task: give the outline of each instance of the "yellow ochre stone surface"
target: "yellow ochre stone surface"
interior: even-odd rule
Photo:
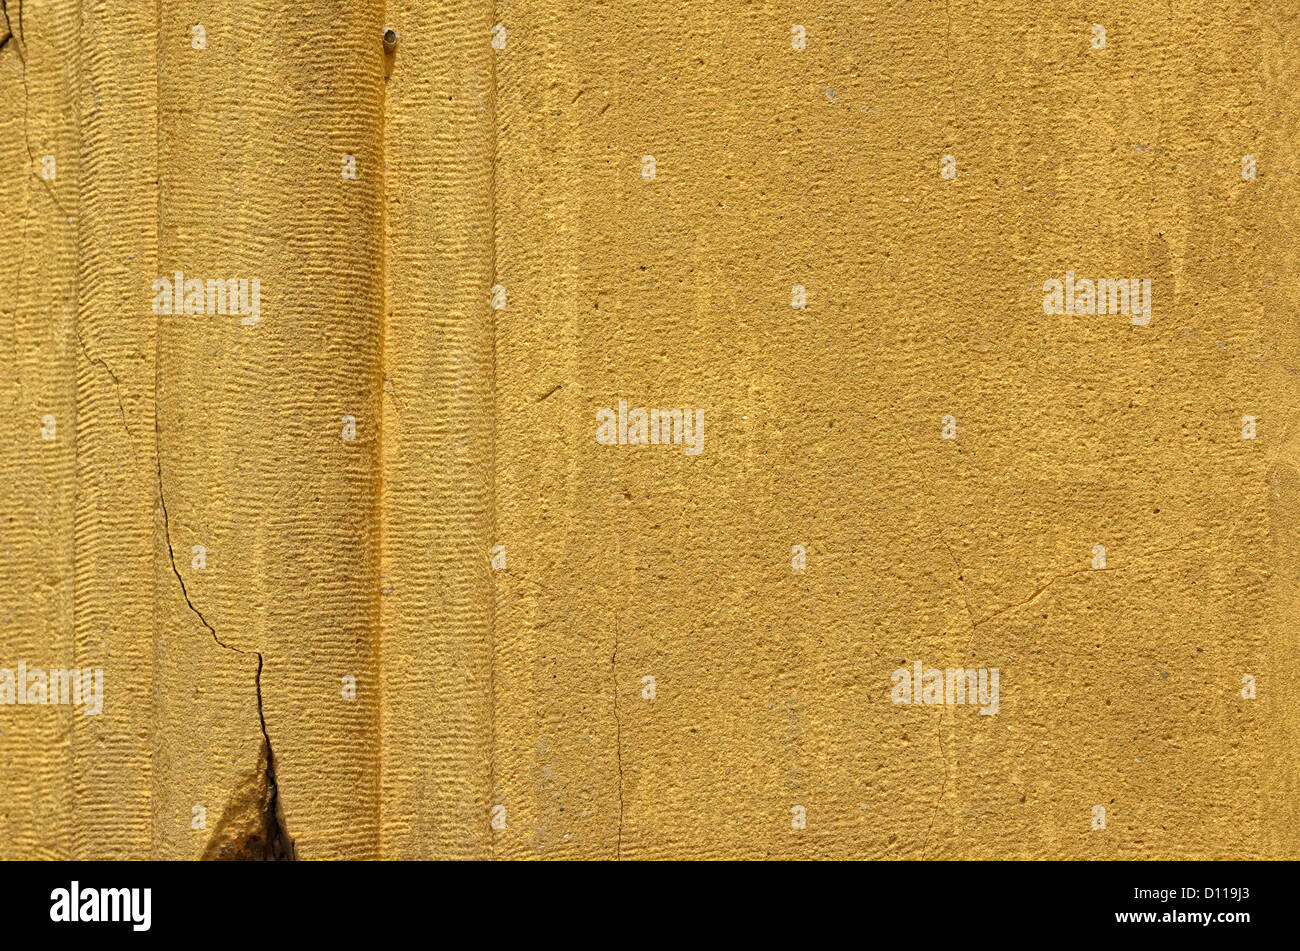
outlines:
[[[0,0],[0,681],[0,858],[1298,858],[1300,478],[1300,4],[736,2],[125,0]]]

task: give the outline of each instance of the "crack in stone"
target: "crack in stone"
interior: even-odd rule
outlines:
[[[258,658],[255,681],[258,716],[265,760],[265,779],[268,797],[264,815],[262,835],[249,841],[238,858],[284,861],[297,859],[293,840],[288,834],[280,806],[274,754],[265,719],[261,679],[264,663],[263,654],[259,651],[244,650],[225,643],[190,598],[183,577],[178,569],[170,537],[169,518],[164,496],[160,446],[160,430],[155,419],[155,432],[158,442],[156,456],[158,478],[159,500],[164,522],[164,534],[168,549],[170,564],[187,605],[208,631],[216,644],[229,651]],[[254,851],[255,844],[260,845],[260,855]]]
[[[20,62],[20,77],[24,92],[23,101],[23,135],[25,148],[29,158],[29,170],[34,169],[37,163],[31,144],[30,101],[31,96],[27,73],[27,67],[25,49],[25,36],[23,28],[23,9],[22,0],[18,1],[18,31],[14,33],[7,4],[8,0],[0,0],[0,16],[3,17],[8,34],[0,44],[0,50],[14,40],[14,48]],[[72,218],[62,204],[50,181],[38,175],[52,202],[61,213],[64,221],[71,225]]]
[[[975,629],[1007,613],[1030,604],[1037,600],[1046,590],[1060,580],[1095,570],[1090,567],[1086,567],[1054,575],[1041,585],[1025,600],[1011,604],[994,612],[974,624]]]
[[[114,384],[115,394],[122,420],[123,425],[127,435],[132,435],[125,411],[124,404],[122,399],[120,381],[115,373],[106,361],[102,358],[94,356],[88,350],[78,322],[74,321],[74,328],[81,351],[87,360],[100,366],[108,375]]]
[[[942,781],[931,813],[921,851],[921,858],[925,860],[933,830],[935,821],[946,796],[949,769],[945,768]],[[936,724],[936,739],[939,752],[939,760],[946,765],[946,753],[943,740],[943,714],[944,708],[940,706]]]
[[[25,69],[25,56],[21,44],[21,36],[13,31],[7,6],[7,0],[0,0],[0,17],[3,17],[6,34],[0,42],[0,52],[14,40],[14,48],[21,65],[23,84],[26,90]],[[17,302],[20,298],[23,265],[26,259],[27,241],[27,223],[28,215],[24,214],[22,218],[22,234],[20,242],[20,254],[15,273],[15,284],[14,301]],[[12,340],[12,352],[16,355],[18,351],[18,308],[16,304],[13,311]],[[14,368],[15,372],[14,382],[17,389],[22,393],[22,386],[18,360],[15,360]],[[20,0],[19,13],[19,25],[21,34],[21,0]]]

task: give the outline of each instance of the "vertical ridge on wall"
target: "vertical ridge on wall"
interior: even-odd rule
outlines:
[[[1300,366],[1300,259],[1297,254],[1300,206],[1293,179],[1300,166],[1300,150],[1296,146],[1297,91],[1300,87],[1300,69],[1296,65],[1300,12],[1283,4],[1269,4],[1259,13],[1263,22],[1260,70],[1264,87],[1260,154],[1261,218],[1259,229],[1265,243],[1262,326],[1268,335],[1264,352],[1272,354],[1260,422],[1269,452],[1267,505],[1270,524],[1272,616],[1268,618],[1270,635],[1257,686],[1266,735],[1273,735],[1264,790],[1265,810],[1259,854],[1260,858],[1293,860],[1300,851],[1300,732],[1300,595],[1295,580],[1300,572],[1300,420],[1296,413],[1300,395],[1295,368]]]
[[[482,0],[443,0],[415,8],[389,8],[387,25],[400,35],[389,59],[385,131],[386,203],[382,528],[382,708],[381,851],[385,858],[482,857],[491,853],[492,733],[492,585],[488,573],[493,534],[493,323],[489,300],[495,277],[492,236],[494,151],[493,5]]]
[[[157,571],[159,759],[155,791],[156,842],[162,856],[366,858],[376,854],[377,721],[378,435],[380,308],[382,51],[379,1],[337,0],[315,4],[221,0],[213,3],[163,3],[159,39],[160,277],[182,273],[184,312],[158,315],[158,476],[161,498]],[[189,281],[248,281],[247,309],[217,314],[207,297],[188,302]],[[252,281],[261,289],[255,314]],[[207,827],[194,828],[199,808]]]
[[[16,2],[0,2],[0,209],[0,395],[8,423],[0,450],[0,619],[0,667],[13,672],[20,662],[32,667],[71,667],[75,659],[72,564],[77,486],[76,202],[75,31],[77,0],[29,5],[20,21]],[[0,858],[72,858],[76,838],[74,794],[71,783],[75,710],[67,707],[3,705],[0,716]]]
[[[75,586],[76,667],[103,670],[103,712],[95,716],[73,713],[74,858],[149,858],[152,736],[153,603],[151,585],[154,551],[153,517],[156,501],[153,419],[153,318],[147,307],[156,265],[156,2],[144,0],[109,5],[82,0],[79,31],[54,23],[50,34],[80,40],[80,57],[67,50],[66,61],[77,63],[75,101],[80,121],[75,210],[77,221],[77,311],[74,343],[77,359]]]

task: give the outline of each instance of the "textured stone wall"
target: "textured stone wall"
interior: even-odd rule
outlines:
[[[9,857],[287,858],[1295,858],[1297,839],[1300,304],[1297,124],[1300,7],[989,2],[633,3],[312,0],[4,0],[0,26],[0,584],[0,856]],[[102,708],[39,701],[28,678],[61,668],[102,672]],[[972,671],[973,703],[933,681],[947,669]]]

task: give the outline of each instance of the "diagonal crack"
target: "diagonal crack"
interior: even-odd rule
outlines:
[[[81,331],[79,322],[74,321],[74,328],[81,351],[87,360],[100,366],[106,372],[113,382],[116,397],[124,428],[128,436],[132,435],[126,415],[121,393],[121,385],[118,377],[107,362],[103,358],[92,355],[89,351]]]
[[[29,159],[29,169],[34,169],[37,163],[31,143],[31,121],[30,106],[31,92],[27,72],[22,0],[18,0],[17,8],[18,30],[14,32],[8,6],[8,0],[0,0],[0,17],[3,18],[7,34],[0,43],[0,51],[12,41],[20,63],[20,76],[24,94],[23,99],[23,133],[24,143]],[[42,184],[54,205],[58,208],[65,222],[71,224],[72,218],[60,200],[50,180],[40,176]]]
[[[1066,570],[1053,574],[1044,582],[1027,598],[997,610],[973,624],[977,628],[1003,615],[1034,602],[1050,587],[1062,580],[1084,574],[1096,573],[1120,573],[1144,567],[1156,556],[1175,552],[1197,551],[1196,547],[1177,546],[1153,551],[1136,557],[1132,563],[1103,569],[1095,569],[1090,566],[1071,570]]]
[[[1003,615],[1032,603],[1038,599],[1046,590],[1057,582],[1064,579],[1096,570],[1089,567],[1054,574],[1041,584],[1028,598],[995,611],[974,624],[975,629]]]
[[[156,456],[160,505],[164,521],[164,534],[168,549],[170,564],[187,605],[207,630],[216,644],[223,648],[240,654],[257,656],[257,667],[255,681],[258,715],[266,764],[265,779],[269,795],[263,819],[263,853],[260,858],[270,861],[295,860],[296,854],[293,841],[288,834],[280,806],[274,754],[265,719],[261,678],[264,664],[263,654],[259,651],[244,650],[225,643],[190,598],[183,577],[178,569],[170,537],[169,518],[164,496],[160,446],[160,430],[155,417]]]

